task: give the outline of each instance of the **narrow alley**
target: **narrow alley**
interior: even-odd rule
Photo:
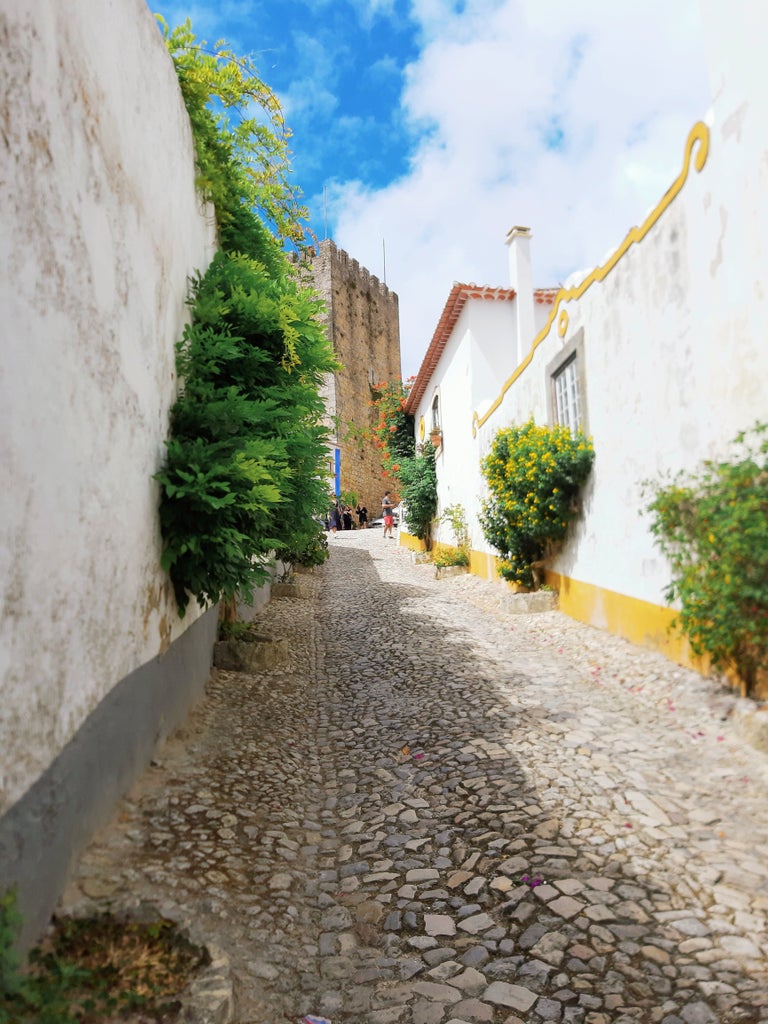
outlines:
[[[339,1024],[517,1024],[521,1022],[705,1024],[768,1022],[768,758],[740,741],[727,718],[734,698],[710,681],[554,612],[516,616],[504,608],[501,587],[467,576],[436,581],[432,565],[414,565],[409,554],[373,528],[330,537],[331,559],[308,578],[311,598],[275,598],[259,617],[265,628],[290,640],[290,664],[257,675],[216,672],[206,697],[90,846],[64,899],[66,909],[151,906],[192,928],[194,936],[221,951],[219,980],[197,994],[210,1009],[197,1018],[251,1024],[295,1024],[309,1013]]]

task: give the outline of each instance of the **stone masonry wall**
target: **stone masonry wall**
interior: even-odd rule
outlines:
[[[372,384],[401,378],[398,296],[330,240],[324,240],[313,262],[313,283],[328,305],[328,331],[336,354],[343,367],[327,384],[327,403],[329,416],[334,417],[336,440],[341,452],[341,491],[355,491],[368,509],[371,520],[379,515],[381,499],[386,483],[382,478],[378,452],[371,443],[357,440],[356,435],[372,425],[373,411],[370,406]]]

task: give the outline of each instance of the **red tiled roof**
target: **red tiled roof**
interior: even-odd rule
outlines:
[[[512,300],[517,293],[511,288],[495,288],[470,284],[454,283],[444,307],[431,341],[405,403],[405,411],[410,414],[414,414],[431,378],[433,372],[443,352],[448,339],[468,299]]]
[[[516,294],[515,289],[454,283],[418,373],[414,381],[405,404],[405,411],[414,415],[454,327],[468,299],[484,299],[508,301],[514,299]],[[552,305],[560,288],[534,289],[534,300],[539,305]]]

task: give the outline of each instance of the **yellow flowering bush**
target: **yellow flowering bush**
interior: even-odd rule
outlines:
[[[531,565],[542,559],[549,544],[564,538],[569,523],[575,514],[575,498],[589,475],[594,459],[594,450],[590,439],[580,432],[573,435],[567,427],[537,426],[532,419],[525,424],[502,429],[495,435],[490,452],[480,463],[491,495],[483,504],[480,520],[486,539],[501,555],[500,573],[504,578],[527,587],[537,585]]]

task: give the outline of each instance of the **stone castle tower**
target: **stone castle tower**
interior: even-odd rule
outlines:
[[[330,466],[336,492],[354,492],[367,507],[370,520],[380,516],[381,497],[385,488],[378,450],[359,436],[372,426],[374,410],[369,406],[372,396],[371,386],[386,381],[401,379],[398,296],[327,238],[320,243],[319,251],[312,260],[312,283],[326,303],[328,335],[342,369],[327,380],[325,391],[326,406],[335,447]]]

